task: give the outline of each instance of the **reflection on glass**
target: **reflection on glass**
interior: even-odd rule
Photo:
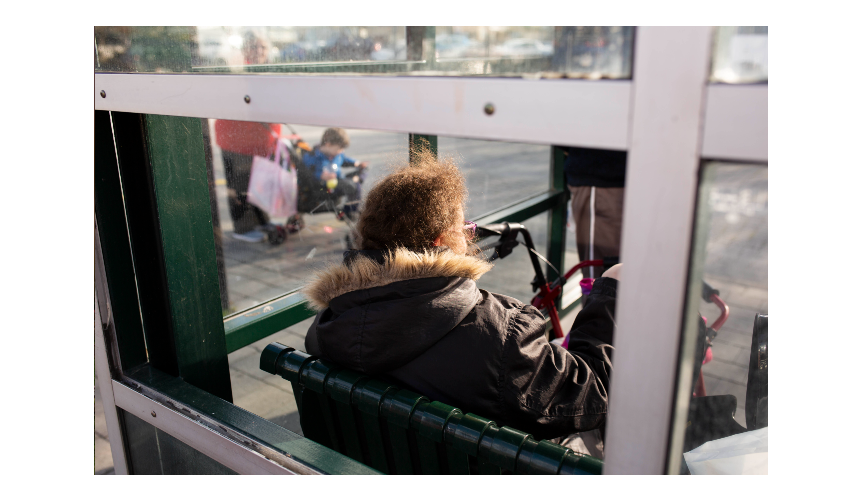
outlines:
[[[194,27],[96,27],[96,71],[145,72],[266,72],[388,74],[471,76],[478,75],[520,76],[525,75],[553,78],[630,78],[633,27],[566,27],[446,26],[390,27],[359,26],[339,27],[265,26],[198,26]]]
[[[691,387],[691,394],[679,396],[690,401],[687,420],[675,422],[675,429],[682,438],[684,458],[681,462],[683,472],[701,473],[721,464],[705,462],[704,449],[733,445],[732,441],[716,442],[721,438],[736,436],[736,440],[765,443],[767,422],[766,329],[768,314],[768,265],[767,252],[768,180],[766,167],[712,163],[705,166],[701,185],[688,304],[685,341],[694,356],[681,364],[682,388]],[[765,449],[762,455],[751,452],[746,471],[755,472],[758,463],[765,467]]]
[[[445,137],[440,136],[438,140],[438,151],[441,156],[455,156],[465,176],[469,193],[465,216],[475,218],[526,197],[547,191],[549,185],[550,147],[546,145],[527,144]]]
[[[717,82],[730,83],[755,83],[768,81],[768,26],[743,26],[741,27],[720,27],[716,29],[713,59],[712,80]]]
[[[612,78],[630,78],[631,73],[633,37],[634,28],[617,26],[605,27],[567,26],[565,27],[555,27],[554,40],[553,70],[565,74],[569,77]]]
[[[234,471],[192,447],[130,413],[118,408],[118,412],[123,416],[130,474],[144,475],[236,475]]]
[[[225,316],[244,310],[300,287],[313,271],[323,263],[341,259],[342,254],[353,242],[352,233],[355,217],[350,199],[361,197],[384,172],[387,164],[407,161],[407,134],[393,134],[359,130],[343,131],[350,144],[340,152],[328,150],[330,143],[326,141],[322,149],[333,154],[331,158],[321,152],[321,144],[326,128],[215,120],[208,120],[211,142],[219,239],[223,261],[222,300]],[[295,175],[297,190],[291,206],[291,215],[274,216],[248,200],[252,163],[267,155],[274,159],[273,149],[278,142],[291,145],[290,169]],[[362,180],[354,176],[356,164],[368,164]],[[325,177],[328,172],[335,172],[328,186]]]
[[[340,138],[325,138],[327,128],[307,126],[219,120],[207,120],[214,183],[213,198],[217,253],[220,257],[222,304],[225,316],[239,312],[296,289],[322,264],[340,260],[343,252],[354,244],[352,229],[355,224],[357,202],[392,166],[407,164],[408,135],[351,129],[344,131],[347,147],[342,143],[332,147]],[[455,156],[465,176],[469,193],[465,217],[474,218],[548,189],[550,146],[440,137],[438,143],[439,154]],[[295,171],[297,191],[292,212],[276,216],[249,200],[253,163],[262,161]],[[275,152],[279,143],[290,146],[288,161],[277,163]],[[530,229],[536,232],[535,241],[544,248],[547,228],[541,225]],[[529,293],[529,278],[517,288]],[[366,166],[359,178],[355,177],[356,166]],[[496,275],[492,272],[483,280],[494,281]],[[524,260],[526,272],[530,269],[528,260]]]
[[[196,32],[194,27],[157,26],[159,27],[95,27],[96,51],[96,71],[127,72],[144,72],[161,73],[190,71],[193,66],[200,63]]]

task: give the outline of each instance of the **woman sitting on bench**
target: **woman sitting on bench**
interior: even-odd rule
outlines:
[[[463,210],[467,194],[464,178],[452,159],[438,159],[426,149],[415,150],[414,163],[399,169],[379,181],[368,194],[357,225],[361,250],[347,251],[343,262],[318,272],[304,292],[318,313],[306,337],[306,351],[365,374],[382,376],[427,397],[531,434],[538,439],[554,439],[577,450],[601,457],[602,452],[597,429],[603,427],[607,411],[616,287],[620,266],[615,266],[594,282],[593,289],[572,328],[568,350],[547,341],[544,319],[538,310],[515,299],[477,288],[476,280],[493,267],[490,263],[471,255],[472,225],[464,222]],[[581,433],[581,440],[571,439],[573,433]]]

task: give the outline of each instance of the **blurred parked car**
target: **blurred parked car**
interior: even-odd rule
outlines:
[[[440,59],[451,58],[474,57],[484,55],[483,47],[481,43],[468,37],[467,35],[458,33],[446,34],[438,35],[435,39],[436,58]]]
[[[495,56],[508,57],[539,56],[550,56],[554,53],[552,44],[535,39],[521,38],[507,40],[501,44],[496,45],[491,47],[491,54]]]
[[[371,59],[383,61],[390,60],[406,60],[406,44],[403,40],[399,40],[397,45],[394,47],[387,46],[380,42],[375,43],[371,55]]]
[[[366,61],[371,60],[371,54],[375,44],[368,38],[363,38],[344,33],[336,37],[328,39],[320,51],[320,61]]]

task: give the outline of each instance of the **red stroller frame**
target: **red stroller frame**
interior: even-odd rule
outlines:
[[[506,257],[518,243],[526,246],[536,275],[531,284],[534,292],[538,292],[531,301],[531,305],[547,312],[551,322],[551,329],[555,338],[563,338],[567,336],[563,331],[555,301],[562,292],[562,288],[566,281],[580,269],[591,266],[596,267],[609,267],[618,263],[618,257],[582,261],[571,268],[562,277],[558,277],[553,283],[549,284],[539,262],[540,259],[560,274],[556,268],[535,250],[529,231],[521,224],[504,222],[477,227],[477,237],[482,238],[501,236],[497,242],[480,247],[483,251],[494,248],[495,252],[489,260]],[[711,343],[720,328],[726,321],[729,315],[729,306],[718,296],[720,291],[703,282],[702,298],[706,301],[715,304],[721,311],[720,315],[706,330],[704,358],[702,364],[706,364],[711,358]],[[694,396],[706,396],[702,369],[694,390]],[[523,244],[516,239],[519,233],[525,238]]]

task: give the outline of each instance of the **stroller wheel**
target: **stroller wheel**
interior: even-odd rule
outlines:
[[[287,236],[287,232],[283,226],[275,226],[272,230],[268,232],[268,240],[270,244],[274,245],[278,245],[284,242]]]
[[[288,234],[292,234],[297,233],[305,227],[304,222],[301,217],[295,216],[291,216],[288,220],[284,227]]]

